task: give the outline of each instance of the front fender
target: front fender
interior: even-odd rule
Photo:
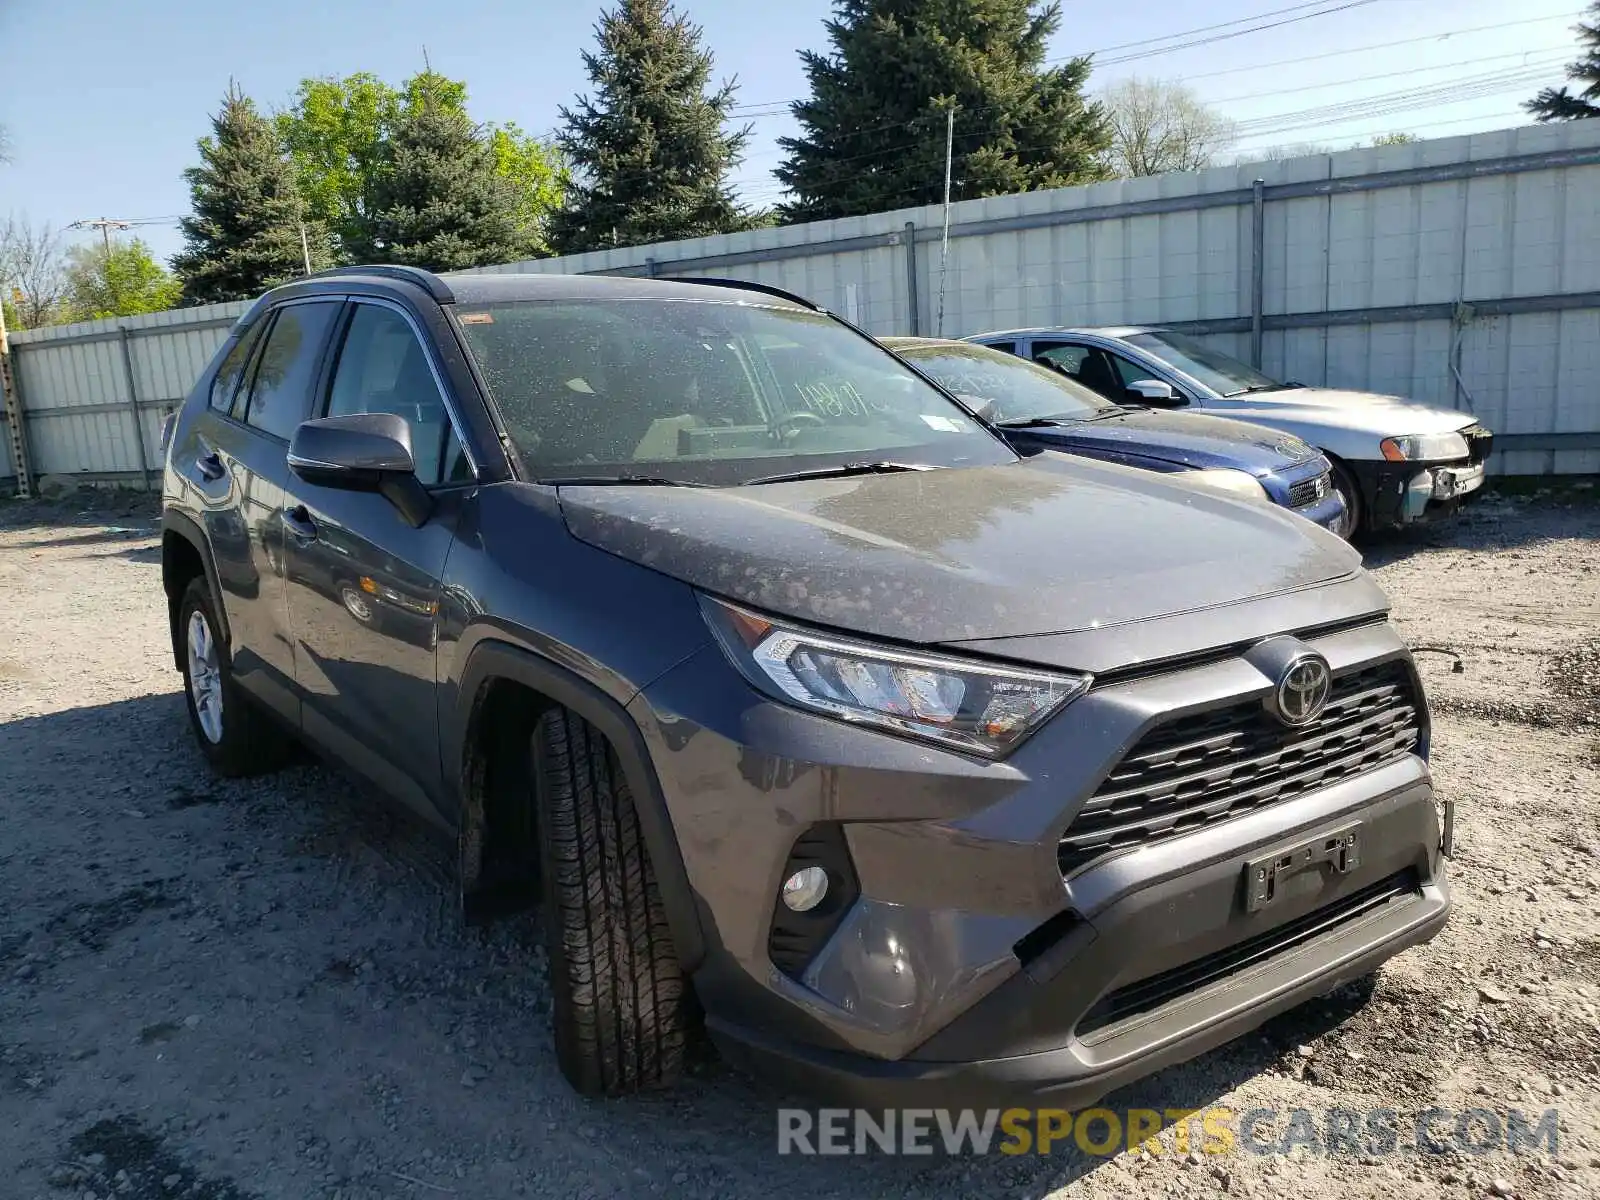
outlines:
[[[671,931],[678,960],[685,973],[692,973],[705,956],[705,941],[698,904],[691,888],[662,789],[642,735],[619,700],[570,670],[523,647],[489,637],[474,644],[463,670],[454,713],[443,733],[445,764],[461,782],[463,854],[472,843],[472,790],[466,782],[470,742],[488,683],[501,679],[517,683],[573,711],[601,731],[614,749],[631,793]],[[470,878],[469,863],[463,863],[462,878]]]

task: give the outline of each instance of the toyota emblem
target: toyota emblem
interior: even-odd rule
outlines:
[[[1331,672],[1325,660],[1316,655],[1303,655],[1292,660],[1281,675],[1274,694],[1275,715],[1285,724],[1291,726],[1303,726],[1314,722],[1322,713],[1328,699],[1331,687]]]

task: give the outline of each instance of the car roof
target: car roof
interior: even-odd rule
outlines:
[[[1133,334],[1160,331],[1159,326],[1107,326],[1103,327],[1033,327],[987,332],[971,335],[965,340],[970,341],[1026,337],[1074,335],[1096,335],[1110,337],[1123,337]]]
[[[240,326],[249,325],[266,307],[282,299],[320,295],[337,295],[359,289],[397,296],[405,288],[425,290],[438,302],[465,305],[522,301],[682,300],[777,307],[802,311],[819,311],[804,299],[764,285],[717,279],[703,281],[596,275],[521,273],[453,273],[437,275],[419,269],[380,264],[371,266],[353,265],[294,279],[263,294],[240,320]]]
[[[912,349],[928,347],[960,347],[969,343],[956,339],[896,335],[876,338],[880,343],[893,349]]]
[[[754,304],[811,311],[800,301],[754,286],[744,288],[732,281],[698,283],[692,280],[669,280],[622,276],[526,273],[452,273],[439,276],[454,294],[458,304],[466,304],[531,300],[687,300]]]

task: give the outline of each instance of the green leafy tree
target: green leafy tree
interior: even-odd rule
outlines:
[[[1370,145],[1374,147],[1382,147],[1413,144],[1421,140],[1416,135],[1404,132],[1393,132],[1372,137]]]
[[[402,122],[414,118],[425,103],[466,115],[466,84],[426,69],[396,88],[370,73],[302,81],[290,108],[275,117],[278,132],[295,165],[308,212],[334,232],[347,259],[356,257],[356,247],[370,246],[374,235],[369,225],[375,213],[370,188],[385,160],[385,145]],[[495,169],[518,189],[518,216],[532,254],[542,250],[544,220],[561,199],[566,177],[563,162],[554,146],[509,124],[484,126],[481,132],[495,150]]]
[[[198,142],[201,164],[184,171],[191,193],[192,215],[179,222],[187,244],[171,261],[182,282],[186,302],[206,303],[251,297],[303,273],[308,255],[313,269],[328,267],[333,261],[332,245],[325,224],[309,216],[298,192],[295,170],[283,150],[274,127],[235,86],[230,86],[219,112],[212,119],[213,134]]]
[[[788,220],[812,220],[864,214],[941,201],[944,191],[947,110],[954,106],[953,196],[962,199],[1071,185],[1104,178],[1110,138],[1105,112],[1082,93],[1091,66],[1088,57],[1073,58],[1051,68],[1045,64],[1047,41],[1060,22],[1059,4],[1036,0],[835,0],[835,15],[827,24],[831,53],[801,52],[812,94],[791,107],[803,134],[778,140],[788,156],[774,173],[795,197],[783,211]]]
[[[559,254],[733,232],[750,227],[752,219],[738,204],[726,179],[747,142],[749,130],[724,131],[736,89],[733,81],[708,91],[714,58],[701,46],[703,31],[665,0],[622,0],[618,7],[603,14],[596,28],[598,51],[582,55],[594,93],[561,110],[563,128],[557,140],[577,171],[564,208],[551,221],[551,243]]]
[[[165,310],[177,306],[182,293],[182,282],[153,258],[147,245],[139,238],[127,241],[115,240],[108,245],[98,244],[74,247],[67,254],[65,308],[69,320],[85,320],[129,316]]]
[[[1576,95],[1567,87],[1544,89],[1533,99],[1522,106],[1540,122],[1564,121],[1600,117],[1600,0],[1595,0],[1588,9],[1587,19],[1575,26],[1583,56],[1566,67],[1566,74],[1572,84],[1581,86]]]
[[[453,270],[525,258],[533,252],[530,234],[523,221],[523,198],[516,184],[499,170],[493,138],[475,126],[462,108],[450,103],[446,92],[434,100],[423,94],[415,104],[408,104],[381,145],[380,156],[364,190],[363,202],[368,210],[352,248],[357,259],[411,264],[434,270]]]

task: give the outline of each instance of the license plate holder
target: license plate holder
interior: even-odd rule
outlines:
[[[1255,912],[1272,905],[1283,893],[1286,880],[1304,871],[1325,868],[1333,874],[1348,874],[1360,865],[1361,837],[1360,821],[1300,842],[1286,844],[1264,855],[1247,860],[1244,867],[1244,891],[1246,912]]]

